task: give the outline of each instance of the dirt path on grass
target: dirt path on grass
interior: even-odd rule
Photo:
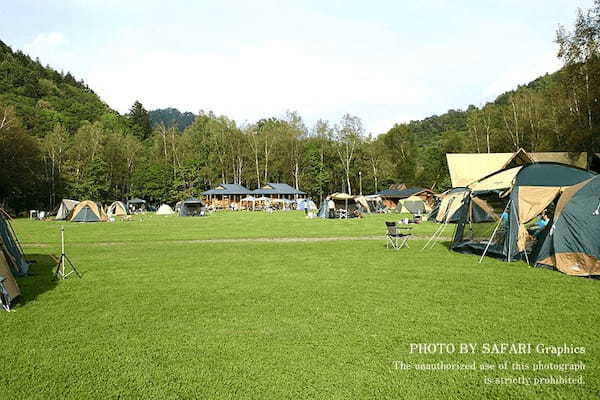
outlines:
[[[348,237],[295,237],[273,238],[234,238],[212,239],[196,239],[174,240],[164,240],[143,242],[129,241],[91,242],[87,243],[81,242],[75,242],[69,243],[69,246],[113,246],[132,245],[140,243],[165,244],[191,244],[214,243],[243,243],[254,242],[258,243],[265,242],[280,242],[284,243],[303,242],[320,242],[343,241],[362,241],[385,240],[385,236],[376,235],[370,236]],[[45,248],[58,246],[56,244],[33,242],[35,243],[23,243],[23,247]],[[429,240],[431,236],[413,235],[409,240]],[[443,241],[452,239],[449,237],[439,237],[435,241]]]

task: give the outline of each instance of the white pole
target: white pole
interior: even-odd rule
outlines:
[[[492,235],[489,240],[479,261],[479,263],[481,263],[488,250],[491,243],[491,242],[495,236],[499,227],[502,222],[502,216],[506,211],[508,208],[510,204],[511,200],[510,199],[501,215],[500,219],[493,232]]]

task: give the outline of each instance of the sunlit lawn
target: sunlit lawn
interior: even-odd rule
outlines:
[[[134,399],[306,399],[311,398],[334,399],[472,399],[495,398],[533,399],[548,398],[597,399],[600,380],[599,281],[577,278],[546,270],[528,268],[525,264],[488,260],[478,265],[476,257],[449,252],[440,242],[432,251],[420,251],[423,242],[411,242],[411,249],[387,250],[383,239],[310,242],[180,242],[176,240],[219,237],[223,238],[368,236],[382,234],[384,215],[357,221],[306,221],[300,213],[280,215],[221,213],[205,218],[149,217],[142,222],[103,224],[64,224],[70,240],[80,243],[66,249],[85,277],[56,283],[50,280],[53,262],[47,254],[55,254],[58,223],[17,220],[14,225],[25,242],[47,242],[50,247],[24,246],[29,256],[39,261],[32,268],[38,275],[18,279],[24,294],[14,313],[1,313],[0,399]],[[484,376],[539,376],[533,372],[432,372],[400,371],[393,368],[396,360],[411,362],[500,362],[505,361],[586,362],[585,385],[485,385]],[[557,357],[534,355],[409,355],[410,342],[526,342],[586,346],[586,355]],[[118,246],[99,245],[95,242],[132,241]],[[558,375],[579,375],[567,372]]]

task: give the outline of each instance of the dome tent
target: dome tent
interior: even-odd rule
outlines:
[[[74,222],[105,222],[108,218],[100,206],[92,201],[87,200],[78,204],[73,211],[69,221]]]
[[[107,215],[109,218],[113,216],[125,216],[129,213],[127,213],[127,209],[124,203],[120,201],[115,201],[109,206],[107,211]]]
[[[171,215],[175,213],[171,207],[167,204],[162,204],[158,209],[156,212],[156,215]]]

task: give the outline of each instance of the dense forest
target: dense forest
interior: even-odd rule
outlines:
[[[345,114],[339,121],[320,120],[308,127],[296,111],[241,126],[226,116],[200,110],[197,115],[172,109],[149,111],[137,100],[126,115],[121,115],[108,107],[84,82],[67,73],[57,71],[0,42],[0,206],[16,212],[30,208],[53,209],[62,198],[89,199],[104,201],[141,197],[153,202],[173,202],[199,193],[222,182],[239,183],[254,188],[267,182],[286,182],[307,192],[315,199],[334,191],[373,193],[395,182],[441,190],[450,186],[445,157],[446,152],[507,152],[523,148],[528,151],[600,151],[600,61],[600,9],[598,1],[592,10],[579,12],[572,31],[559,26],[556,39],[558,56],[564,65],[561,70],[503,94],[483,107],[470,106],[465,110],[451,110],[442,115],[395,125],[388,131],[377,136],[366,135],[360,117]]]

